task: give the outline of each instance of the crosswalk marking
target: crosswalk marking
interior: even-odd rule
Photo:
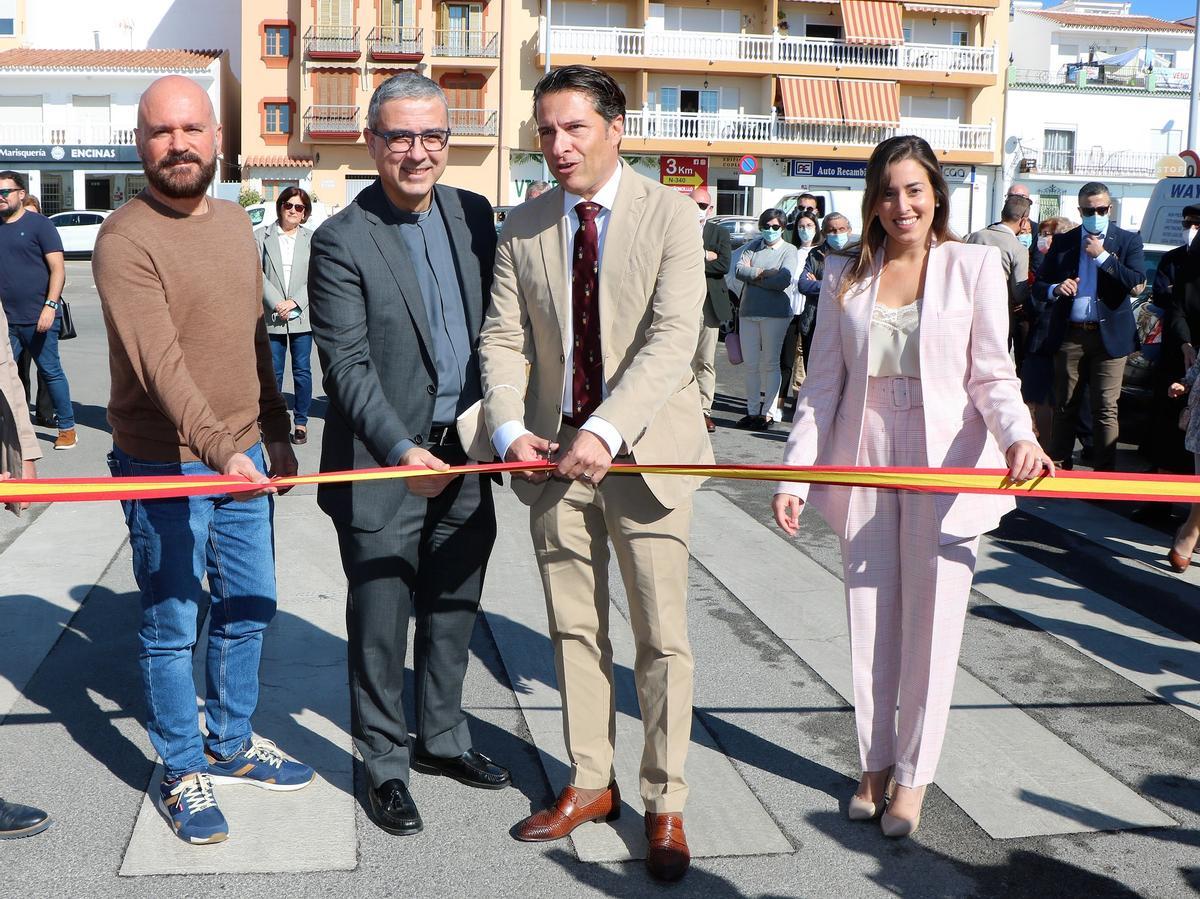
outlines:
[[[1177,823],[1021,711],[968,672],[958,670],[951,719],[936,784],[994,839],[1139,827],[1173,826]],[[691,548],[697,559],[828,684],[849,701],[852,695],[843,583],[795,547],[712,490],[698,492]]]
[[[355,869],[357,862],[354,790],[345,651],[345,581],[339,566],[329,567],[329,553],[306,553],[306,548],[337,545],[332,526],[316,506],[314,496],[296,496],[276,506],[279,611],[266,634],[260,677],[260,700],[254,723],[256,733],[275,741],[284,752],[317,769],[317,781],[294,793],[272,793],[250,786],[215,786],[218,802],[230,825],[230,839],[222,844],[192,847],[175,837],[152,800],[163,772],[159,764],[152,776],[120,872],[128,876],[181,873],[267,873]],[[201,696],[206,634],[197,642],[196,674]]]
[[[557,688],[551,646],[546,634],[545,600],[528,529],[528,510],[506,491],[497,494],[498,538],[484,592],[483,607],[553,792],[565,785],[569,769],[562,733],[561,701]],[[789,853],[795,850],[700,723],[695,721],[685,775],[692,786],[685,816],[689,844],[694,857]],[[640,720],[624,710],[636,710],[637,702],[632,682],[634,643],[628,623],[620,614],[613,614],[610,630],[617,676],[617,731],[615,767],[625,809],[615,825],[587,824],[576,830],[572,837],[580,860],[594,862],[644,858],[643,806],[638,791],[638,771],[644,739]],[[619,576],[610,578],[614,594],[623,590]]]
[[[86,597],[125,542],[126,532],[120,506],[116,503],[95,503],[75,507],[65,504],[52,504],[4,550],[0,573],[0,655],[5,661],[0,679],[0,719],[1,723]]]

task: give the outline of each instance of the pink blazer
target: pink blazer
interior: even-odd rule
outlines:
[[[998,249],[950,241],[930,248],[920,319],[919,346],[928,467],[1006,468],[1003,449],[1020,440],[1037,440],[1008,349],[1007,285]],[[842,302],[836,298],[840,281],[851,260],[833,256],[826,263],[807,377],[798,399],[794,423],[785,451],[784,464],[854,466],[858,460],[866,398],[870,319],[879,283],[875,277],[849,291]],[[942,544],[972,538],[996,527],[1002,515],[1016,507],[1013,499],[1002,496],[935,494],[934,499]],[[781,482],[775,492],[793,494],[810,502],[841,537],[846,538],[852,488]],[[876,257],[876,271],[882,264],[882,254]]]

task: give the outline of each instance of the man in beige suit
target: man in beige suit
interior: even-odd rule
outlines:
[[[615,820],[622,804],[613,773],[615,722],[607,576],[611,540],[627,591],[637,652],[635,675],[646,738],[639,783],[646,810],[647,866],[654,877],[675,881],[687,871],[689,856],[681,815],[687,794],[684,765],[691,730],[692,658],[686,631],[686,594],[691,498],[699,479],[668,476],[605,475],[614,460],[647,463],[704,463],[713,459],[691,366],[706,285],[695,206],[688,198],[634,173],[619,157],[626,98],[609,75],[588,67],[568,66],[545,76],[534,90],[535,113],[542,150],[559,187],[512,210],[500,239],[490,309],[480,336],[485,422],[499,456],[512,462],[554,458],[556,475],[528,475],[513,482],[518,497],[531,507],[531,530],[543,579],[572,772],[555,805],[524,820],[515,831],[518,840],[541,841],[563,838],[584,821]]]

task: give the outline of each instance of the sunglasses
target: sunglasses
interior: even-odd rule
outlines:
[[[698,208],[702,210],[706,210],[710,208],[711,204],[707,203],[697,202]]]
[[[817,212],[817,208],[808,206],[802,206],[798,208],[800,212],[806,212],[813,213]]]
[[[301,212],[305,212],[305,205],[302,203],[287,202],[283,204],[283,209]]]
[[[1087,215],[1091,214],[1102,215],[1106,215],[1109,211],[1111,207],[1110,205],[1103,205],[1090,208],[1079,207],[1080,215]]]
[[[7,198],[11,194],[22,190],[22,188],[0,188],[0,197]]]

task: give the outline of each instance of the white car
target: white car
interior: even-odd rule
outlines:
[[[100,227],[106,217],[111,214],[109,210],[76,210],[54,214],[48,218],[58,231],[66,256],[84,256],[91,257]]]

